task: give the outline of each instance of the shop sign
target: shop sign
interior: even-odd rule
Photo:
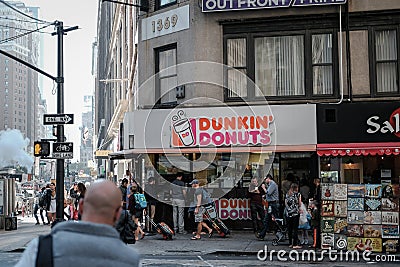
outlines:
[[[269,145],[271,142],[271,130],[270,125],[275,120],[272,115],[265,114],[261,115],[225,116],[213,116],[193,118],[188,118],[183,110],[179,110],[172,118],[172,146],[177,147],[185,147],[198,146],[202,147],[211,146],[224,146]]]
[[[229,219],[234,220],[251,220],[250,200],[248,199],[242,199],[234,198],[228,199],[222,198],[215,202],[219,215],[220,220],[225,220]]]
[[[189,21],[189,4],[181,7],[168,11],[142,19],[141,24],[141,39],[142,41],[177,32],[190,28]]]
[[[353,103],[343,104],[337,107],[333,107],[326,105],[318,105],[318,144],[329,143],[360,143],[383,142],[400,142],[400,105],[396,102],[377,102],[375,103]],[[327,113],[334,114],[334,121],[327,121]]]
[[[260,9],[271,8],[288,7],[292,6],[296,7],[301,6],[315,6],[322,5],[345,4],[348,0],[203,0],[202,5],[202,12],[225,11],[239,10]]]

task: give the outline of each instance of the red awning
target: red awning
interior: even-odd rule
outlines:
[[[333,144],[317,144],[317,154],[320,156],[351,156],[356,155],[354,156],[367,155],[400,155],[400,143],[394,142],[385,142],[383,143],[355,143]]]

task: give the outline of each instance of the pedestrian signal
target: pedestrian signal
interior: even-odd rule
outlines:
[[[38,157],[43,156],[49,156],[50,154],[50,142],[38,141],[36,142],[34,142],[34,156]]]

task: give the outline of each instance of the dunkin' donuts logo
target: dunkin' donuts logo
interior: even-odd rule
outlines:
[[[366,123],[370,127],[367,129],[367,133],[372,134],[374,134],[378,132],[385,134],[386,133],[392,133],[398,137],[400,137],[400,108],[398,108],[391,114],[389,120],[387,120],[381,123],[380,121],[380,117],[378,116],[372,116],[368,118]]]
[[[228,146],[263,145],[267,145],[271,143],[271,130],[270,125],[274,119],[272,115],[229,116],[211,117],[187,118],[183,110],[179,110],[176,115],[172,115],[172,146],[176,147],[189,146]]]

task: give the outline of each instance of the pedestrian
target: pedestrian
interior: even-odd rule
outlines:
[[[56,216],[56,204],[57,206],[56,199],[56,188],[54,183],[52,182],[46,190],[46,204],[48,220],[50,224],[53,224],[55,222]]]
[[[302,247],[299,244],[298,232],[300,212],[300,207],[302,203],[301,199],[301,195],[298,191],[298,186],[296,183],[292,183],[290,189],[286,195],[285,200],[285,212],[287,219],[287,223],[289,243],[289,247],[291,248],[298,249]]]
[[[39,204],[42,196],[41,191],[38,191],[35,196],[34,201],[34,209],[33,213],[36,220],[36,225],[40,225],[40,224],[38,216],[38,212],[40,209],[40,215],[43,225],[45,225],[44,217],[42,211],[42,209]],[[40,204],[43,204],[43,200],[41,201],[42,203]]]
[[[128,183],[128,179],[127,178],[123,178],[119,187],[120,190],[122,195],[121,199],[122,203],[122,207],[123,209],[127,209],[128,207],[127,198],[128,198],[127,194],[128,195],[127,187]]]
[[[143,208],[139,207],[135,195],[139,193],[138,188],[136,185],[132,185],[130,189],[131,193],[129,197],[128,208],[134,222],[137,226],[137,228],[135,232],[136,240],[145,238],[145,234],[141,227],[140,220],[141,220],[143,216],[143,212],[147,211]]]
[[[149,215],[150,219],[154,221],[154,219],[156,211],[156,205],[158,201],[159,197],[159,194],[157,189],[156,180],[153,176],[148,178],[148,183],[145,188],[144,193],[148,204],[147,209],[147,214]],[[146,230],[151,233],[155,232],[156,230],[157,229],[153,229],[153,225],[151,224],[149,220],[146,220]]]
[[[314,188],[312,196],[312,198],[310,198],[310,200],[315,201],[315,205],[319,208],[320,208],[321,200],[321,183],[319,178],[315,178],[314,181]]]
[[[256,177],[253,177],[249,186],[249,188],[247,192],[247,196],[250,200],[250,208],[253,227],[253,230],[256,235],[261,229],[260,225],[262,225],[265,216],[265,212],[263,202],[263,196],[265,192],[263,187],[258,185],[258,181]]]
[[[83,220],[78,223],[72,221],[60,222],[52,228],[51,233],[45,238],[52,238],[52,242],[53,246],[44,251],[45,242],[41,241],[39,247],[39,237],[30,242],[16,266],[17,267],[49,266],[44,255],[48,255],[50,261],[52,261],[54,266],[64,267],[71,266],[77,267],[98,266],[118,266],[122,267],[135,266],[140,266],[140,255],[131,247],[127,246],[120,240],[120,236],[114,226],[120,216],[121,208],[121,194],[119,189],[110,181],[102,180],[98,180],[91,185],[87,192],[84,199],[81,199],[79,205]]]
[[[302,202],[307,205],[306,206],[307,208],[308,201],[310,198],[310,187],[306,178],[305,177],[300,180],[300,184],[299,191],[302,197]]]
[[[78,202],[79,203],[81,199],[83,199],[85,197],[86,191],[87,190],[85,184],[81,182],[80,181],[77,185],[78,197],[77,195],[76,202]],[[78,220],[81,220],[81,215],[79,209],[79,205],[77,205],[78,207]]]
[[[47,213],[47,206],[46,201],[47,203],[46,196],[47,198],[46,191],[47,193],[46,189],[47,189],[46,187],[42,187],[39,197],[39,208],[40,216],[47,219],[47,223],[42,222],[44,223],[42,224],[49,225],[50,223]],[[48,184],[48,188],[50,187]]]
[[[78,196],[77,182],[74,182],[69,191],[69,196],[72,200],[73,206],[74,204],[76,209],[78,208],[77,205],[78,203],[75,201]]]
[[[268,174],[265,178],[262,187],[265,191],[265,197],[268,203],[268,209],[266,213],[265,211],[265,215],[263,221],[264,226],[261,232],[257,234],[256,235],[258,239],[263,240],[265,237],[266,233],[270,231],[270,222],[272,219],[272,215],[275,219],[279,217],[279,191],[278,186],[274,180],[273,179],[272,175]]]
[[[309,247],[312,248],[317,248],[317,249],[321,248],[321,241],[320,222],[320,212],[316,204],[318,202],[314,201],[310,201],[309,206],[309,212],[311,215],[311,222],[310,222],[313,232],[313,244]]]
[[[172,198],[173,216],[173,225],[175,233],[183,234],[185,233],[184,226],[184,211],[186,194],[187,190],[186,189],[185,184],[182,180],[183,178],[183,174],[182,172],[178,172],[176,176],[176,179],[172,182],[171,187],[170,193]]]
[[[211,237],[213,233],[213,230],[203,221],[204,208],[202,205],[206,204],[210,204],[203,197],[203,190],[205,189],[200,188],[199,181],[200,180],[195,179],[189,184],[195,189],[194,196],[194,200],[196,204],[194,212],[195,218],[195,223],[197,223],[197,229],[196,234],[190,239],[193,240],[197,240],[201,239],[201,234],[203,226],[207,230],[209,235],[207,236]]]

